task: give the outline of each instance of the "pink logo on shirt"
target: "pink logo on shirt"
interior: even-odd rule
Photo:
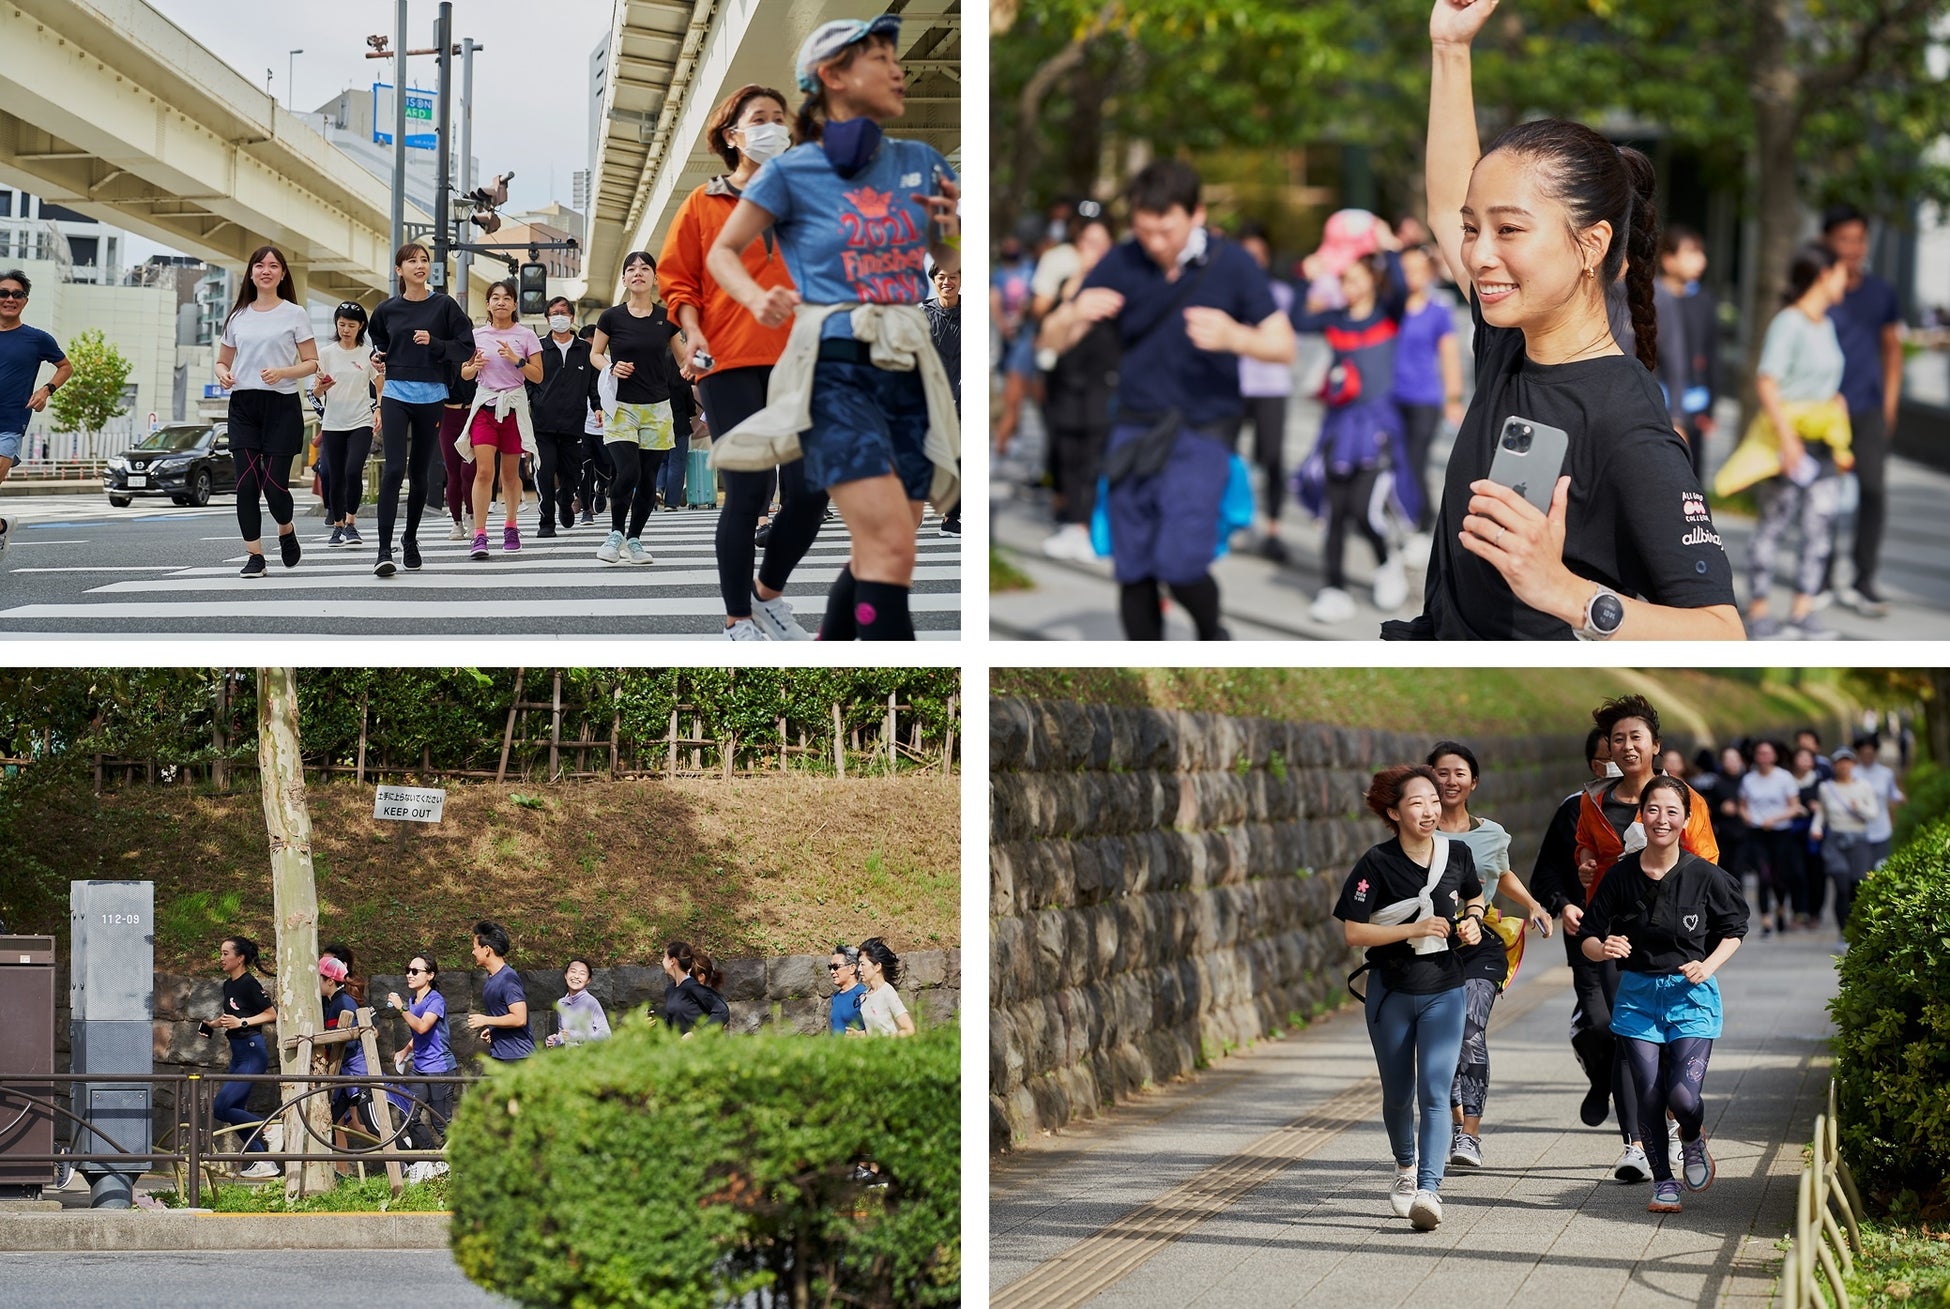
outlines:
[[[1358,902],[1365,901],[1369,887],[1369,883],[1365,878],[1356,884],[1356,892],[1354,899]]]

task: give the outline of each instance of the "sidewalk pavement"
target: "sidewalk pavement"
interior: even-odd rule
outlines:
[[[1650,1184],[1621,1185],[1609,1175],[1621,1147],[1615,1127],[1583,1128],[1576,1114],[1586,1083],[1567,1042],[1573,994],[1560,940],[1532,941],[1522,972],[1492,1014],[1492,1074],[1480,1170],[1450,1168],[1443,1186],[1444,1222],[1432,1233],[1417,1233],[1390,1211],[1391,1164],[1366,1028],[1357,1007],[1229,1058],[1212,1070],[991,1161],[990,1262],[992,1305],[1124,1309],[1306,1305],[1309,1309],[1521,1305],[1625,1306],[1679,1304],[1763,1309],[1782,1264],[1775,1243],[1791,1228],[1803,1148],[1825,1103],[1829,1063],[1827,1002],[1836,989],[1830,935],[1820,932],[1747,942],[1720,975],[1728,1019],[1706,1079],[1706,1128],[1720,1172],[1711,1190],[1686,1194],[1681,1215],[1647,1214]]]

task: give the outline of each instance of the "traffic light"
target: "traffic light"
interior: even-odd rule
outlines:
[[[520,265],[518,276],[519,302],[519,313],[524,316],[539,316],[545,313],[547,300],[547,265],[537,262],[526,262]]]

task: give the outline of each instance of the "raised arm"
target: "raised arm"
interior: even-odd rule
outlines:
[[[1425,179],[1429,226],[1463,295],[1473,295],[1472,279],[1462,256],[1463,220],[1460,212],[1466,202],[1470,177],[1481,152],[1474,111],[1470,45],[1496,9],[1499,0],[1436,0],[1431,19],[1432,71]]]

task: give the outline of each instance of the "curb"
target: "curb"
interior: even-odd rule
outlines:
[[[12,480],[0,486],[0,496],[69,495],[97,494],[106,496],[105,490],[99,481],[76,481],[72,480],[50,481],[28,481]]]
[[[0,1213],[0,1249],[18,1252],[88,1251],[234,1251],[240,1249],[445,1250],[450,1240],[447,1213],[377,1214],[216,1214],[204,1212],[83,1211],[58,1214]]]

